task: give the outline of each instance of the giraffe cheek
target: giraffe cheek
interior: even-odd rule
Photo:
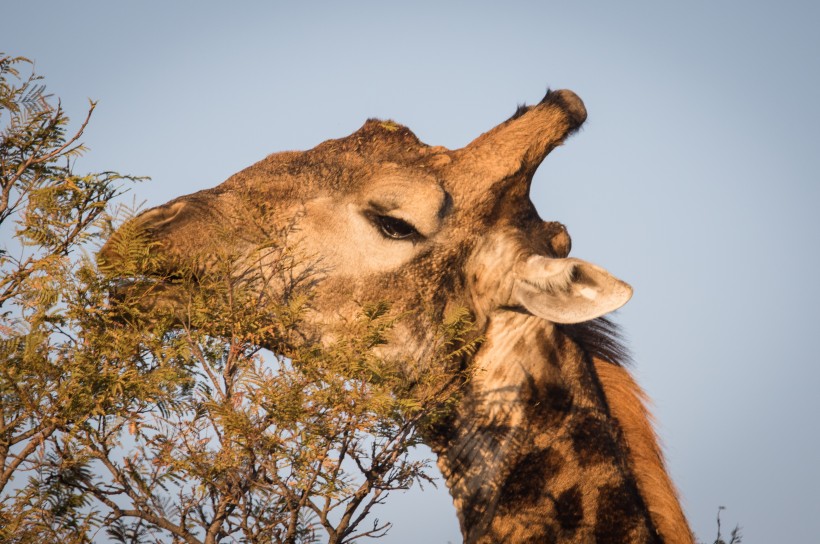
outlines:
[[[496,310],[510,305],[514,283],[510,274],[504,274],[490,268],[482,266],[471,272],[469,276],[470,281],[468,282],[471,300],[476,313],[482,317],[488,316]]]

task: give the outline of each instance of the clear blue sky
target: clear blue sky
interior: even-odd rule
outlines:
[[[306,148],[356,130],[368,116],[387,117],[407,125],[426,143],[458,148],[513,113],[517,103],[538,101],[547,87],[574,89],[585,101],[590,115],[585,128],[546,160],[534,183],[534,200],[544,218],[568,224],[575,255],[607,267],[636,288],[633,300],[618,313],[634,353],[636,375],[654,400],[659,429],[690,520],[701,539],[713,538],[716,507],[726,505],[725,525],[742,524],[746,543],[815,542],[820,534],[820,362],[818,358],[820,154],[817,131],[820,126],[820,4],[809,2],[337,2],[205,2],[15,1],[0,7],[0,50],[30,57],[75,121],[83,117],[86,97],[100,101],[85,140],[92,150],[80,164],[80,170],[111,169],[154,178],[132,191],[137,200],[151,205],[222,182],[227,176],[277,150]],[[454,512],[443,488],[399,496],[378,516],[396,521],[388,542],[460,542]]]

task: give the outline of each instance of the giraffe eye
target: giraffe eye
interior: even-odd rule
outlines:
[[[373,218],[374,223],[378,226],[383,236],[392,239],[400,240],[419,236],[418,231],[410,224],[400,219],[391,216],[383,215],[375,215]]]

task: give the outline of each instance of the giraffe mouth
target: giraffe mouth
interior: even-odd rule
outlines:
[[[106,263],[106,267],[101,267],[102,271],[109,273],[108,296],[112,306],[128,310],[135,309],[141,312],[148,312],[158,309],[170,310],[177,306],[183,301],[184,285],[188,283],[197,284],[196,276],[187,279],[178,273],[165,273],[158,271],[131,274],[124,272],[120,274],[110,270],[117,268],[114,263]]]

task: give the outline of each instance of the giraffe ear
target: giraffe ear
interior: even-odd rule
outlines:
[[[632,290],[629,285],[611,275],[604,269],[579,259],[572,258],[554,259],[536,255],[532,255],[518,262],[514,270],[514,284],[512,292],[512,302],[521,305],[534,315],[556,323],[577,323],[593,319],[620,308],[632,297]]]

